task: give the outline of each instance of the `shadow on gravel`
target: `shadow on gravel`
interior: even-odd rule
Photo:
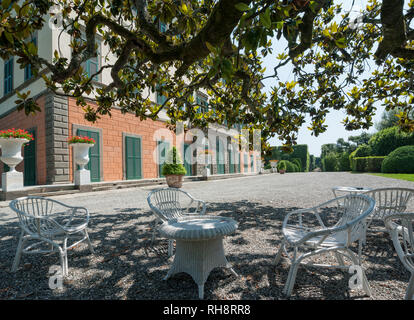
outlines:
[[[175,275],[167,281],[163,280],[173,260],[167,256],[167,241],[158,237],[152,246],[150,242],[154,217],[147,208],[117,208],[107,212],[91,212],[89,234],[96,252],[95,256],[90,254],[87,245],[83,243],[68,253],[69,275],[64,281],[62,290],[49,288],[49,267],[59,265],[59,258],[57,253],[43,255],[23,255],[19,270],[13,274],[10,269],[14,256],[20,231],[18,222],[4,223],[0,229],[0,299],[198,299],[197,287],[190,276],[184,273]],[[297,207],[281,208],[258,202],[237,201],[228,203],[208,203],[207,214],[231,217],[239,223],[239,227],[235,234],[225,238],[226,257],[233,265],[240,278],[235,277],[227,269],[217,268],[212,271],[205,285],[205,299],[242,299],[246,300],[263,299],[285,299],[282,292],[290,267],[288,259],[284,257],[279,265],[275,266],[273,262],[281,241],[281,225],[286,214]],[[393,288],[394,295],[402,299],[409,276],[402,266],[397,257],[387,234],[374,232],[368,235],[367,246],[364,251],[364,260],[372,290],[381,291],[384,283],[391,280],[398,281],[399,286]],[[329,269],[301,268],[298,273],[296,284],[291,299],[366,299],[362,292],[348,290],[349,273]]]

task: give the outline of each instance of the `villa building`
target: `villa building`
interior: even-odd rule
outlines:
[[[94,124],[84,119],[84,112],[81,107],[76,105],[75,99],[57,95],[47,89],[41,77],[34,77],[30,69],[30,65],[23,69],[18,68],[17,59],[12,57],[7,61],[0,60],[0,77],[2,84],[0,88],[0,130],[11,128],[19,128],[27,130],[34,135],[35,139],[24,147],[24,160],[16,169],[24,173],[24,182],[25,186],[67,183],[72,183],[75,169],[72,151],[66,140],[73,135],[84,135],[94,138],[96,143],[90,150],[90,161],[87,167],[91,172],[91,182],[154,178],[161,177],[161,164],[166,148],[159,148],[177,145],[186,150],[193,141],[177,141],[175,133],[166,128],[167,115],[163,113],[158,121],[148,120],[141,120],[131,113],[123,114],[114,106],[112,116],[104,116]],[[231,145],[229,137],[239,135],[238,128],[228,129],[220,124],[209,127],[209,149],[212,153],[211,174],[217,174],[257,172],[257,164],[260,159],[260,154],[249,152],[243,152],[237,147]],[[63,44],[70,42],[70,35],[62,34],[59,47],[58,42],[59,30],[53,30],[47,25],[36,33],[31,40],[37,45],[39,55],[52,60],[53,52],[59,48],[63,51],[64,56],[70,57],[70,47]],[[25,92],[29,90],[41,108],[41,112],[28,116],[16,110],[16,91]],[[105,55],[111,57],[108,47],[99,42],[99,57],[89,59],[84,66],[87,73],[92,74],[103,64]],[[106,69],[94,80],[97,87],[111,82],[110,70]],[[201,164],[184,162],[189,175],[201,175]],[[208,95],[204,92],[195,92],[196,97],[208,107]],[[149,92],[153,103],[162,103],[162,97],[155,92]],[[0,172],[6,169],[0,164]]]

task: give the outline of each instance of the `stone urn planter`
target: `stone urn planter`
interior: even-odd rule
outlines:
[[[23,145],[31,140],[24,138],[14,138],[0,137],[0,146],[2,150],[2,155],[0,158],[0,160],[4,163],[10,168],[9,172],[2,173],[2,188],[5,192],[14,190],[18,190],[23,188],[23,173],[16,171],[15,167],[24,159],[21,152]]]
[[[91,183],[90,175],[90,171],[85,168],[89,161],[89,149],[94,146],[95,141],[91,138],[87,137],[83,137],[75,136],[77,137],[70,138],[68,142],[73,148],[74,158],[75,164],[79,166],[79,168],[75,170],[74,177],[74,182],[75,186],[85,185]]]
[[[278,160],[270,160],[269,163],[270,161],[271,169],[272,169],[272,173],[275,173],[277,170],[277,166]]]
[[[184,175],[165,175],[167,184],[170,188],[181,188],[183,184],[183,179]]]

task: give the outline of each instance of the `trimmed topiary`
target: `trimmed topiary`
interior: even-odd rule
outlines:
[[[407,133],[402,131],[397,127],[391,127],[380,131],[373,135],[369,141],[372,151],[371,155],[378,156],[387,156],[391,152],[396,149],[402,146],[410,145],[414,145],[414,133]]]
[[[384,160],[382,163],[381,171],[384,173],[414,173],[414,145],[400,147],[391,152]]]
[[[183,164],[180,156],[177,151],[176,147],[174,146],[168,151],[165,163],[162,168],[162,173],[164,176],[171,175],[184,175],[186,174],[186,170]]]
[[[355,150],[354,157],[366,157],[371,156],[373,155],[373,151],[371,146],[366,144],[362,144],[364,145],[361,145]]]
[[[322,161],[323,171],[330,172],[338,171],[338,160],[336,154],[333,152],[329,153],[322,159]]]

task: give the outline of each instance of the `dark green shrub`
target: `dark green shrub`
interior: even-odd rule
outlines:
[[[338,161],[338,170],[341,171],[349,171],[351,170],[350,165],[349,158],[349,154],[346,152],[341,152],[343,153],[339,154]]]
[[[308,150],[308,145],[304,144],[302,145],[296,145],[292,147],[294,151],[290,154],[289,161],[293,161],[293,159],[298,158],[300,159],[300,171],[304,172],[308,172],[309,170],[310,160],[310,156]]]
[[[332,152],[330,153],[328,153],[322,160],[323,171],[329,172],[338,171],[338,160],[336,154],[337,153]]]
[[[281,170],[286,170],[287,166],[286,162],[288,161],[286,160],[280,160],[277,165],[277,169],[280,171]]]
[[[162,173],[164,176],[167,175],[184,175],[186,174],[186,170],[183,164],[180,156],[177,151],[176,147],[174,146],[168,151],[167,155],[166,160],[162,168]]]
[[[391,152],[383,161],[381,171],[384,173],[414,173],[414,145],[409,145],[411,146],[406,146],[400,147]]]
[[[295,164],[291,162],[286,160],[286,172],[290,173],[291,172],[297,172],[299,171],[299,167]]]
[[[371,146],[372,150],[372,155],[379,156],[385,156],[394,150],[402,146],[410,145],[414,145],[414,133],[407,133],[400,131],[398,127],[391,127],[375,133],[369,141],[369,145]]]
[[[370,157],[366,157],[366,166],[365,171],[370,172],[381,172],[382,164],[385,158],[384,156],[372,156]]]
[[[373,155],[373,151],[371,146],[366,144],[364,144],[360,146],[355,150],[355,157],[366,157],[371,156]]]
[[[298,171],[299,173],[302,169],[301,159],[299,158],[295,158],[290,161],[298,167]]]
[[[366,171],[367,157],[355,157],[354,159],[353,157],[352,170],[352,171],[357,172],[364,172]]]

